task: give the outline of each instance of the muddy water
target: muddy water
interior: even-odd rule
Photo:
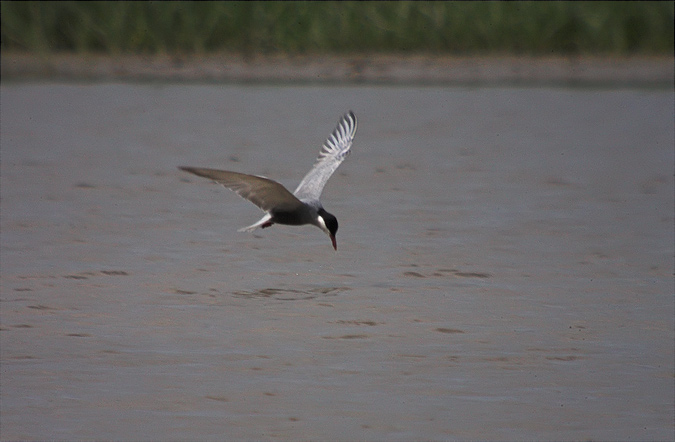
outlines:
[[[673,435],[673,162],[673,90],[636,90],[492,88],[287,87],[222,85],[4,84],[1,89],[1,385],[1,439],[222,440],[672,439]],[[293,188],[311,166],[319,148],[341,114],[351,108],[360,120],[353,152],[324,189],[323,205],[339,219],[338,253],[319,229],[276,226],[252,235],[235,231],[259,219],[260,211],[224,188],[176,170],[179,165],[205,166],[266,175]]]

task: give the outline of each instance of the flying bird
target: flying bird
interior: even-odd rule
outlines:
[[[259,221],[238,231],[253,231],[259,228],[267,228],[274,224],[295,225],[311,224],[319,228],[330,237],[333,247],[337,250],[336,235],[338,224],[336,217],[325,210],[319,199],[325,184],[349,153],[357,127],[356,116],[350,111],[340,118],[334,130],[325,142],[313,167],[305,176],[293,193],[277,182],[265,177],[215,169],[190,167],[178,167],[182,170],[209,179],[223,185],[262,209],[266,213]]]

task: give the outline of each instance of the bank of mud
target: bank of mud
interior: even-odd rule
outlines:
[[[29,54],[2,54],[1,72],[3,80],[20,81],[26,80],[97,81],[155,81],[297,83],[360,83],[454,85],[468,84],[483,85],[525,84],[530,85],[584,85],[617,87],[672,87],[674,75],[673,57],[546,57],[540,58],[507,56],[487,57],[460,57],[429,55],[412,55],[408,56],[367,54],[343,56],[247,56],[227,54],[200,56],[161,55],[157,56],[128,55],[118,56],[61,54],[30,55]]]

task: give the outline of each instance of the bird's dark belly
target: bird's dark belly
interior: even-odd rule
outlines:
[[[278,224],[291,225],[301,225],[306,224],[309,222],[305,213],[300,213],[297,211],[273,211],[271,221]]]

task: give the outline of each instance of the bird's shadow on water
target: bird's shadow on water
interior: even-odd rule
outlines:
[[[267,288],[255,290],[243,290],[231,292],[233,296],[250,299],[272,299],[282,301],[288,301],[309,300],[324,297],[336,296],[345,291],[350,290],[350,287],[320,287],[306,290],[274,288]]]

